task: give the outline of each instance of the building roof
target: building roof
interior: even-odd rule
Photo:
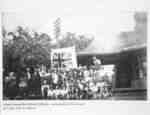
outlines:
[[[86,48],[78,53],[78,55],[98,55],[119,53],[125,51],[138,50],[136,49],[146,48],[147,46],[147,20],[143,18],[147,18],[146,14],[145,13],[135,13],[135,20],[136,24],[134,30],[135,31],[124,32],[120,32],[120,34],[115,38],[113,38],[113,40],[114,41],[109,41],[111,43],[106,43],[106,45],[103,43],[101,43],[102,39],[105,40],[104,38],[98,38],[94,39],[90,45]],[[141,17],[143,17],[142,20],[143,21],[139,21],[138,15],[139,16],[141,20]],[[113,42],[113,46],[112,43],[112,42]],[[144,14],[144,17],[143,15]]]
[[[115,45],[117,46],[113,47],[111,48],[113,49],[106,49],[108,48],[103,46],[105,45],[101,46],[98,41],[99,40],[94,40],[87,48],[79,52],[78,51],[78,55],[96,55],[111,54],[120,53],[126,51],[137,50],[142,48],[146,48],[147,46],[146,41],[141,42],[137,43],[139,42],[135,42],[135,40],[130,40],[129,44],[128,42],[121,43],[121,42]]]

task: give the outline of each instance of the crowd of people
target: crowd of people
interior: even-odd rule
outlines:
[[[31,72],[31,68],[26,68],[24,72],[17,73],[11,72],[7,75],[8,74],[3,74],[3,95],[4,99],[53,99],[51,100],[58,99],[78,99],[76,100],[85,99],[101,99],[106,98],[110,96],[112,96],[112,82],[107,75],[103,70],[103,66],[101,65],[99,61],[95,60],[95,64],[94,65],[87,68],[87,66],[80,66],[77,68],[67,69],[57,68],[47,69],[43,69],[43,67],[37,67],[32,70]]]

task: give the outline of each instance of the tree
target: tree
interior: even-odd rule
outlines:
[[[18,27],[15,32],[10,32],[8,33],[13,35],[13,39],[8,42],[7,44],[3,44],[3,62],[4,68],[8,67],[9,71],[17,71],[21,69],[21,68],[25,68],[27,66],[35,66],[41,64],[50,64],[49,51],[45,50],[48,48],[48,44],[47,43],[51,40],[49,36],[46,34],[42,34],[40,35],[36,33],[33,33],[36,35],[32,36],[31,35],[31,34],[23,28],[22,27]],[[49,47],[50,49],[50,44]]]
[[[93,38],[94,37],[88,37],[84,35],[78,35],[74,33],[68,32],[62,36],[62,39],[57,39],[60,35],[60,23],[57,23],[61,21],[60,20],[59,18],[56,22],[57,22],[55,26],[56,28],[56,37],[57,41],[56,45],[53,45],[52,43],[52,39],[48,34],[44,33],[38,34],[40,33],[34,32],[36,31],[31,32],[27,29],[24,28],[20,26],[17,27],[15,31],[11,32],[8,32],[4,31],[3,34],[3,42],[5,41],[7,42],[3,43],[3,67],[9,71],[15,71],[13,72],[19,71],[23,69],[28,66],[32,67],[37,65],[41,65],[42,64],[50,66],[50,52],[52,48],[60,48],[72,46],[75,46],[77,51],[83,50],[85,48],[92,42]],[[6,35],[11,35],[13,39],[7,39]]]
[[[57,41],[58,40],[61,34],[61,20],[62,19],[58,18],[54,21],[54,37]]]
[[[60,41],[59,39],[59,45],[62,49],[64,47],[75,46],[77,51],[80,51],[84,49],[91,43],[94,38],[92,37],[88,37],[84,35],[76,35],[75,33],[67,32],[63,37]]]

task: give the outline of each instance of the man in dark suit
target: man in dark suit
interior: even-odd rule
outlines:
[[[28,67],[27,67],[25,72],[24,75],[25,79],[26,77],[28,90],[28,96],[31,92],[31,76],[32,78],[31,69]]]
[[[30,88],[32,92],[32,94],[37,95],[35,96],[39,96],[41,91],[41,83],[40,76],[37,69],[35,69],[33,74],[30,80],[30,87],[32,88]]]

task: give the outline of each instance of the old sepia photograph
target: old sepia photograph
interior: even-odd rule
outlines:
[[[148,12],[142,11],[120,11],[112,13],[113,12],[107,12],[97,11],[91,15],[87,14],[83,15],[77,14],[72,15],[72,14],[55,15],[52,11],[44,13],[34,11],[28,12],[2,12],[2,45],[3,49],[2,52],[3,64],[2,68],[3,76],[3,100],[147,100],[147,22]]]

